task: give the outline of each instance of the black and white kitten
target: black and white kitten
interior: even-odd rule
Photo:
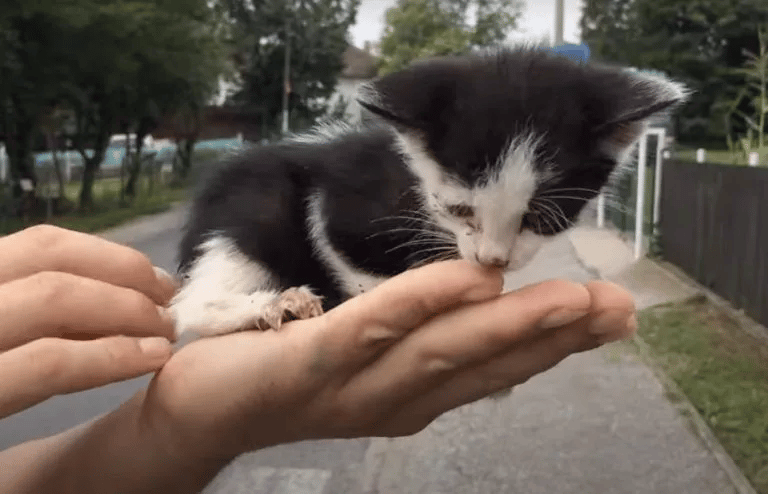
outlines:
[[[178,336],[189,331],[205,337],[250,328],[278,328],[284,319],[313,317],[409,268],[439,259],[462,258],[492,267],[515,270],[527,264],[544,242],[567,230],[627,157],[652,116],[687,99],[684,86],[660,77],[603,66],[579,64],[561,56],[533,48],[515,48],[423,61],[367,84],[360,93],[359,103],[378,118],[379,123],[358,128],[324,126],[302,136],[245,151],[229,160],[207,180],[194,203],[180,250],[180,271],[186,280],[171,305]]]

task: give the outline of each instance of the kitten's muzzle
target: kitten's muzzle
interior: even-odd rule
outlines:
[[[496,256],[482,256],[478,254],[475,254],[475,258],[478,263],[483,266],[488,267],[501,269],[505,269],[509,266],[510,262],[510,258],[503,258]]]

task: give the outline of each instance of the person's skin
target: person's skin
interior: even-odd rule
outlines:
[[[602,281],[583,285],[555,279],[501,295],[502,276],[459,260],[435,264],[407,272],[317,318],[287,323],[280,331],[244,332],[194,341],[171,356],[148,387],[112,413],[60,435],[27,443],[0,453],[0,491],[40,493],[140,492],[197,493],[228,463],[241,453],[284,443],[312,439],[410,435],[422,429],[443,412],[521,383],[572,355],[630,335],[636,330],[633,299],[623,288]],[[167,281],[148,275],[153,270],[118,259],[123,252],[136,259],[135,252],[82,235],[76,252],[54,248],[52,258],[69,258],[69,262],[39,260],[33,264],[100,278],[107,293],[109,283],[127,287],[162,304],[169,294]],[[67,317],[66,333],[116,333],[120,327],[133,334],[169,334],[165,321],[150,316],[149,304],[137,304],[123,314],[112,305],[105,315],[104,301],[75,315],[47,315],[51,321]],[[18,386],[9,392],[10,402],[30,404],[48,396],[116,380],[116,371],[103,372],[98,356],[89,377],[74,385],[43,387],[32,401],[18,398],[28,392]],[[112,249],[111,268],[96,271],[88,267],[103,249]],[[0,363],[0,371],[20,376],[35,368],[14,369]],[[125,378],[139,373],[139,364],[126,364]],[[131,325],[117,319],[133,320],[140,312],[150,319]],[[142,359],[145,372],[161,366]],[[65,370],[70,361],[62,357],[57,363]],[[101,331],[98,321],[114,329]],[[17,240],[21,253],[25,250],[22,238]],[[89,358],[71,360],[79,365]],[[58,232],[64,238],[74,234]]]

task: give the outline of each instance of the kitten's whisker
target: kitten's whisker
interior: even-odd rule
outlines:
[[[439,253],[416,262],[411,266],[414,268],[419,267],[428,264],[445,260],[455,259],[460,256],[457,249],[452,249],[452,250],[443,254]]]
[[[533,204],[541,208],[542,208],[542,213],[546,213],[545,215],[554,220],[557,225],[559,229],[566,229],[568,224],[567,218],[562,214],[562,210],[560,210],[560,215],[550,206],[545,203],[539,202],[544,198],[535,198],[537,199],[531,203]],[[565,225],[561,222],[561,217],[566,221]]]
[[[607,196],[605,203],[606,207],[611,207],[620,212],[632,214],[634,211],[629,207]],[[592,200],[586,198],[574,196],[541,196],[537,199],[560,199],[575,200],[584,202],[588,202]]]
[[[548,215],[544,211],[537,209],[539,205],[531,203],[534,208],[532,212],[533,212],[537,218],[537,223],[538,221],[540,226],[539,218],[545,221],[547,225],[547,227],[553,231],[556,231],[557,229],[553,227],[552,223],[549,220]]]
[[[418,236],[440,239],[450,240],[454,239],[452,235],[446,232],[438,232],[416,228],[394,228],[392,229],[376,232],[366,237],[366,240],[377,236],[395,233],[403,233],[410,232],[414,233]]]
[[[402,248],[415,246],[422,245],[438,245],[445,244],[445,242],[439,242],[432,240],[426,239],[422,239],[424,240],[412,241],[403,243],[389,249],[384,252],[386,253],[390,253],[394,251]]]
[[[539,198],[544,201],[545,201],[550,204],[555,208],[557,209],[556,213],[557,212],[563,220],[565,220],[567,226],[570,223],[566,215],[562,209],[556,202],[551,200],[548,198]]]
[[[570,192],[587,192],[597,194],[601,193],[599,189],[586,188],[578,187],[568,187],[564,188],[546,189],[542,195],[549,193]]]

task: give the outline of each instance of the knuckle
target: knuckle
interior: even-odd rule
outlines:
[[[359,332],[359,340],[357,346],[366,350],[376,352],[381,350],[390,346],[400,339],[400,334],[391,328],[385,325],[377,324],[370,325],[365,325]]]
[[[42,224],[32,226],[24,230],[24,235],[33,241],[37,247],[45,248],[56,245],[68,234],[68,230],[49,224]]]
[[[41,224],[27,228],[24,232],[25,238],[30,241],[30,250],[34,252],[36,256],[45,256],[52,252],[56,251],[72,232],[56,226],[45,224]]]
[[[446,352],[431,348],[423,348],[417,352],[417,358],[418,364],[427,376],[437,376],[452,372],[459,366]]]
[[[143,253],[128,247],[125,253],[121,260],[122,264],[125,269],[135,273],[140,273],[143,275],[150,275],[154,276],[154,271],[149,257]]]
[[[117,336],[103,340],[103,347],[107,362],[108,368],[123,368],[128,363],[132,362],[136,356],[140,354],[140,349],[136,340],[125,336]]]
[[[29,350],[29,363],[30,367],[41,383],[50,384],[63,381],[66,381],[68,373],[69,355],[61,340],[54,338],[41,338],[31,344]]]
[[[128,313],[137,316],[144,316],[151,317],[158,314],[156,306],[149,298],[138,292],[133,290],[127,289],[124,296],[122,303],[124,310]]]
[[[44,271],[35,274],[30,277],[30,281],[36,289],[40,302],[46,307],[52,307],[61,303],[60,300],[68,296],[73,291],[73,287],[76,283],[76,277],[72,275],[65,273],[50,271]]]
[[[591,296],[589,291],[586,286],[569,280],[561,279],[554,279],[546,282],[546,287],[549,291],[557,293],[568,293],[568,298],[572,305],[578,305],[587,308],[590,306]],[[578,300],[579,304],[575,304]]]

